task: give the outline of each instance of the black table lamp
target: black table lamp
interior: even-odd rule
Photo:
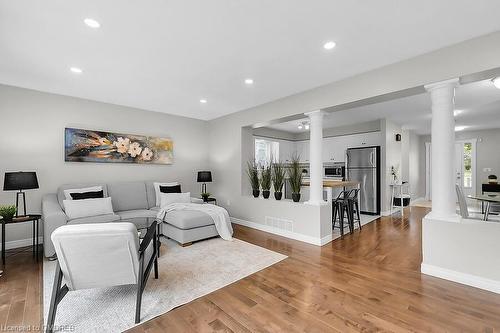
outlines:
[[[212,182],[212,178],[211,171],[199,171],[197,177],[197,182],[202,183],[203,183],[201,189],[201,193],[207,193],[206,184],[208,182]]]
[[[24,215],[26,215],[26,203],[25,194],[23,190],[35,189],[39,188],[37,177],[35,172],[6,172],[5,174],[3,191],[20,191],[16,193],[16,217],[18,216],[19,198],[21,195],[23,200]]]

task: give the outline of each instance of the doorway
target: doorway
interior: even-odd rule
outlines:
[[[455,174],[456,184],[462,187],[462,190],[465,196],[476,194],[476,149],[477,139],[473,139],[461,140],[457,140],[455,144]],[[432,196],[431,189],[432,172],[431,171],[431,156],[432,146],[430,142],[425,143],[426,157],[426,200],[431,200]]]
[[[467,140],[457,140],[455,146],[455,166],[456,184],[460,186],[465,196],[477,194],[476,193],[476,139],[471,139]]]

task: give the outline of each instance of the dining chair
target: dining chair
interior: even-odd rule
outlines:
[[[459,206],[460,214],[462,218],[469,218],[468,206],[463,192],[461,186],[460,187],[457,183],[456,185],[456,190],[458,201]]]
[[[140,323],[140,315],[142,296],[150,272],[153,266],[156,279],[158,275],[156,221],[148,229],[144,238],[140,242],[136,226],[131,223],[108,223],[69,225],[59,227],[51,235],[58,259],[55,276],[47,323],[46,332],[53,332],[57,309],[60,302],[68,292],[76,290],[111,287],[123,285],[137,285],[135,323]],[[61,287],[63,277],[65,284]]]
[[[456,185],[456,190],[458,201],[460,214],[462,218],[465,218],[475,220],[483,220],[483,218],[481,215],[472,213],[472,215],[469,213],[468,206],[465,195],[464,194],[461,187],[457,184]]]

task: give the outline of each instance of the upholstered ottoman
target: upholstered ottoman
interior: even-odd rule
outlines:
[[[212,218],[208,214],[198,211],[180,210],[178,211],[172,211],[166,214],[162,228],[163,235],[176,241],[183,246],[191,245],[192,242],[199,240],[219,236]]]

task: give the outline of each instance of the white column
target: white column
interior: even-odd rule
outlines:
[[[310,196],[308,204],[319,205],[327,203],[323,199],[323,170],[322,155],[323,133],[323,113],[321,110],[305,113],[309,117],[310,125],[310,148],[309,153],[310,171]]]
[[[432,192],[432,210],[430,216],[434,218],[448,219],[447,218],[457,219],[456,208],[455,173],[454,174],[455,138],[454,101],[455,89],[458,84],[458,79],[453,79],[427,85],[426,84],[425,89],[430,92],[432,104],[431,148]]]

